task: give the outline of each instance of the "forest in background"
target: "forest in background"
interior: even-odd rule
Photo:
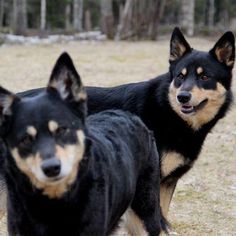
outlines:
[[[236,31],[236,0],[0,0],[0,29],[1,33],[8,33],[29,36],[36,35],[45,36],[51,34],[74,34],[78,32],[85,32],[98,30],[105,34],[110,39],[122,40],[131,39],[147,39],[156,40],[158,36],[166,33],[173,29],[174,25],[179,25],[189,37],[195,34],[209,35],[229,29]]]

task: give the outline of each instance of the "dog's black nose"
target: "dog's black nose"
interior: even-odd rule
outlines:
[[[186,91],[181,91],[177,96],[177,98],[179,102],[184,104],[185,103],[189,102],[191,98],[191,93],[190,93]]]
[[[55,176],[59,175],[61,168],[61,164],[60,160],[59,160],[55,158],[51,158],[51,159],[46,160],[42,163],[41,167],[44,173],[47,177],[57,177]]]

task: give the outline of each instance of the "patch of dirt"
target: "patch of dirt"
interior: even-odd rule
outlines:
[[[61,52],[66,51],[70,53],[81,76],[85,85],[108,86],[112,86],[125,83],[147,80],[168,71],[169,40],[155,42],[139,42],[135,43],[123,42],[118,43],[112,42],[73,42],[66,44],[56,44],[48,46],[4,46],[0,47],[0,84],[8,89],[16,92],[39,87],[46,85],[53,65]],[[201,154],[199,158],[191,171],[179,181],[170,210],[169,219],[173,227],[173,231],[172,235],[189,235],[194,236],[205,235],[230,236],[236,235],[236,123],[236,110],[234,104],[229,114],[217,124],[213,131],[208,135]],[[202,39],[194,38],[190,40],[193,47],[203,50],[208,50],[213,46],[214,42]],[[6,235],[6,216],[0,220],[0,236]],[[233,90],[236,91],[235,83],[233,83]]]

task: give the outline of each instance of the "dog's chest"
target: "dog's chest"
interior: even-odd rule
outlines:
[[[178,153],[173,151],[168,151],[170,152],[166,152],[162,153],[161,160],[161,174],[163,178],[167,177],[169,175],[179,167],[184,166],[186,161],[184,160],[186,160],[184,156]]]

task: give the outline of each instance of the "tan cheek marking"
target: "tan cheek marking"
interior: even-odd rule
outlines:
[[[35,137],[37,135],[37,131],[35,127],[33,126],[28,126],[26,131],[30,136]]]
[[[143,223],[139,217],[137,216],[131,208],[128,208],[125,213],[122,217],[124,220],[125,227],[129,233],[130,235],[143,236],[148,236],[148,234],[145,228]]]
[[[59,126],[57,122],[52,120],[48,122],[48,127],[50,132],[51,131],[53,133],[57,130]]]
[[[11,153],[15,161],[18,168],[27,176],[28,176],[32,184],[36,186],[36,187],[38,186],[38,182],[32,170],[32,169],[36,169],[40,167],[42,162],[42,160],[40,157],[39,153],[35,153],[37,154],[34,156],[33,155],[26,158],[23,158],[20,156],[17,148],[13,148],[15,149],[11,150]]]
[[[184,76],[187,75],[187,69],[185,68],[183,68],[181,72]]]
[[[199,102],[206,98],[208,99],[208,103],[206,105],[203,109],[198,111],[195,118],[194,122],[192,125],[196,130],[198,129],[211,120],[215,117],[220,108],[224,103],[226,98],[226,89],[219,83],[217,83],[217,86],[216,90],[207,90],[201,89],[196,96],[199,100],[200,98]]]
[[[169,153],[165,153],[162,155],[161,164],[161,168],[162,176],[165,177],[167,176],[173,171],[180,166],[184,164],[184,157],[181,155],[175,152],[167,152]]]
[[[202,67],[198,67],[197,70],[197,74],[199,75],[203,73],[203,68]]]
[[[178,89],[174,86],[174,82],[173,81],[170,85],[169,89],[169,93],[168,95],[170,104],[172,108],[176,111],[180,110],[179,109],[179,105],[178,105],[176,100],[176,96],[179,90],[180,89]]]

